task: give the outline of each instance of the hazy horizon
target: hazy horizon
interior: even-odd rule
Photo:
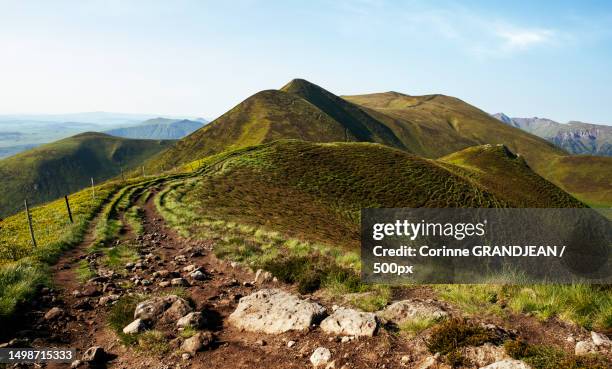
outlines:
[[[134,114],[215,118],[259,90],[277,89],[293,78],[304,78],[341,96],[394,90],[411,95],[442,94],[454,96],[490,113],[502,112],[512,117],[544,117],[563,123],[573,120],[612,126],[612,74],[608,73],[612,49],[612,4],[600,1],[587,1],[576,4],[569,1],[517,2],[485,1],[397,2],[378,0],[342,1],[337,2],[319,1],[297,4],[245,0],[227,4],[192,1],[40,1],[14,2],[1,0],[0,41],[6,56],[0,59],[4,87],[0,93],[0,115],[67,114],[82,112],[120,112]]]

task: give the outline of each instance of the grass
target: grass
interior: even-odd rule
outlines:
[[[432,353],[438,353],[445,355],[458,350],[463,347],[472,346],[479,346],[487,343],[500,344],[503,342],[502,338],[495,334],[495,333],[475,324],[469,322],[463,319],[455,318],[444,321],[433,328],[429,339],[426,343],[428,350]]]
[[[137,304],[147,299],[147,297],[143,295],[126,295],[119,299],[112,307],[107,318],[107,322],[109,326],[117,335],[120,341],[125,345],[134,345],[138,343],[138,335],[128,335],[123,333],[123,328],[133,321],[134,311]]]
[[[142,333],[138,335],[137,340],[137,350],[145,352],[151,354],[159,355],[163,355],[167,353],[171,350],[167,339],[163,332],[155,330],[150,330]]]
[[[443,285],[435,286],[441,298],[456,304],[469,314],[478,314],[484,312],[504,316],[504,310],[502,304],[512,312],[530,314],[541,320],[556,318],[577,324],[588,329],[608,330],[612,328],[612,296],[609,286],[587,285],[582,284],[574,285],[559,285],[548,284],[544,285]]]
[[[441,319],[428,318],[422,317],[418,317],[401,323],[398,327],[401,332],[408,336],[408,338],[412,338],[416,336],[423,331],[428,329],[439,323]]]
[[[0,323],[13,314],[17,305],[30,299],[36,292],[38,286],[49,285],[50,281],[46,265],[29,261],[20,261],[5,265],[0,270]]]
[[[120,175],[122,168],[125,171],[138,166],[146,159],[170,146],[173,141],[133,140],[110,136],[102,133],[89,133],[80,134],[26,151],[0,161],[0,188],[4,189],[0,202],[0,217],[8,216],[22,209],[24,199],[28,199],[31,205],[46,202],[80,190],[89,187],[91,176],[98,183]]]
[[[604,357],[588,356],[578,357],[574,355],[568,354],[561,350],[550,346],[542,345],[531,345],[519,340],[513,340],[504,342],[504,347],[507,353],[513,358],[524,361],[530,365],[534,369],[556,369],[560,368],[569,369],[604,369],[609,368],[607,361]]]
[[[107,249],[104,256],[101,261],[103,264],[116,272],[125,272],[124,266],[129,262],[135,262],[138,258],[138,254],[135,246],[131,245],[121,244],[121,245]]]
[[[76,276],[78,281],[82,283],[86,282],[86,281],[95,276],[95,275],[94,271],[92,271],[87,260],[80,260],[78,263],[77,267],[75,269]]]

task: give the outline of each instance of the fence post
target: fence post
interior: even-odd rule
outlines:
[[[146,177],[145,171],[145,167],[143,165],[142,168],[142,173],[143,177]]]
[[[94,181],[93,177],[91,177],[91,181],[92,195],[92,199],[95,200],[95,190]]]
[[[37,246],[33,228],[31,216],[29,210],[27,199],[24,200],[25,209],[29,227],[30,235],[31,233],[31,238],[33,245],[34,248],[38,247]]]
[[[122,182],[125,182],[125,179],[123,170],[122,166],[120,166],[121,174]]]
[[[73,219],[69,203],[68,196],[66,195],[64,196],[67,209],[68,215],[71,224],[72,222],[73,224]]]

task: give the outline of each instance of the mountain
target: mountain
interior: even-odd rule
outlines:
[[[114,137],[105,134],[88,132],[80,134],[23,152],[0,161],[0,186],[2,193],[0,200],[0,216],[5,216],[22,208],[24,199],[28,199],[31,204],[41,203],[76,191],[89,185],[92,176],[97,183],[121,174],[121,169],[125,171],[139,166],[148,158],[170,146],[173,141],[147,140],[134,140]]]
[[[301,239],[354,249],[359,245],[359,210],[366,207],[430,207],[434,208],[455,207],[580,207],[584,205],[536,174],[512,154],[499,147],[480,147],[469,153],[459,153],[453,158],[446,158],[440,161],[427,159],[383,145],[370,143],[316,143],[294,140],[281,140],[215,156],[214,170],[205,171],[200,179],[180,188],[181,204],[204,218],[270,229]],[[458,157],[477,156],[480,150],[501,169],[511,167],[512,183],[502,187],[493,183],[496,173],[482,174],[476,166],[485,163],[474,163],[469,166],[458,166],[453,163]],[[532,186],[539,192],[522,192]]]
[[[531,118],[510,118],[506,115],[502,113],[492,115],[497,119],[509,125],[523,130],[543,138],[551,142],[572,154],[585,154],[601,156],[612,156],[612,126],[593,124],[575,121],[571,121],[565,124],[548,119],[535,117]]]
[[[194,121],[185,119],[179,120],[163,118],[162,117],[147,120],[138,125],[114,129],[105,131],[107,134],[119,137],[139,139],[180,139],[190,134],[203,126],[206,123],[199,121]]]
[[[593,204],[612,203],[607,182],[596,180],[612,170],[612,162],[601,163],[587,158],[582,161],[581,168],[570,168],[577,162],[560,160],[569,154],[547,140],[503,123],[481,110],[457,98],[438,94],[422,96],[412,96],[396,92],[389,92],[350,96],[337,96],[326,90],[305,80],[297,79],[290,82],[279,90],[266,90],[253,95],[211,123],[179,141],[171,148],[151,160],[150,165],[159,169],[172,167],[225,151],[281,139],[297,139],[316,142],[370,142],[379,143],[427,158],[439,158],[472,146],[503,144],[512,152],[522,157],[530,169],[566,191],[570,188],[579,199]],[[578,170],[585,173],[592,172],[593,180],[586,178],[579,183],[564,174],[566,170]],[[565,170],[561,171],[551,167],[556,162],[564,162]]]

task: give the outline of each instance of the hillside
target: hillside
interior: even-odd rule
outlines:
[[[506,186],[495,185],[491,179],[496,174],[477,176],[470,170],[444,162],[423,158],[379,144],[363,143],[334,143],[322,144],[282,140],[230,154],[216,166],[223,170],[209,172],[200,180],[178,188],[180,203],[176,205],[191,223],[194,213],[211,221],[219,220],[274,230],[290,236],[326,244],[356,247],[359,238],[358,222],[360,209],[366,207],[580,207],[583,205],[534,173],[525,165],[510,157],[492,158],[512,167],[513,183]],[[532,194],[523,194],[521,190],[534,186],[540,192]]]
[[[180,139],[190,134],[203,126],[203,122],[196,121],[185,119],[180,120],[178,119],[157,118],[147,120],[138,125],[114,129],[105,131],[104,133],[114,136],[127,138],[140,139]]]
[[[497,113],[492,116],[507,124],[543,138],[553,143],[559,147],[573,154],[586,154],[600,156],[612,156],[612,126],[601,125],[572,121],[565,124],[548,119],[535,117],[531,118],[511,118],[503,113]]]
[[[89,185],[91,176],[97,183],[120,174],[122,169],[127,170],[139,166],[148,158],[170,146],[173,141],[134,140],[119,138],[100,133],[90,133],[77,135],[26,151],[0,161],[0,186],[4,195],[0,198],[0,216],[5,216],[22,208],[24,199],[28,199],[31,204],[45,202],[76,191]]]

